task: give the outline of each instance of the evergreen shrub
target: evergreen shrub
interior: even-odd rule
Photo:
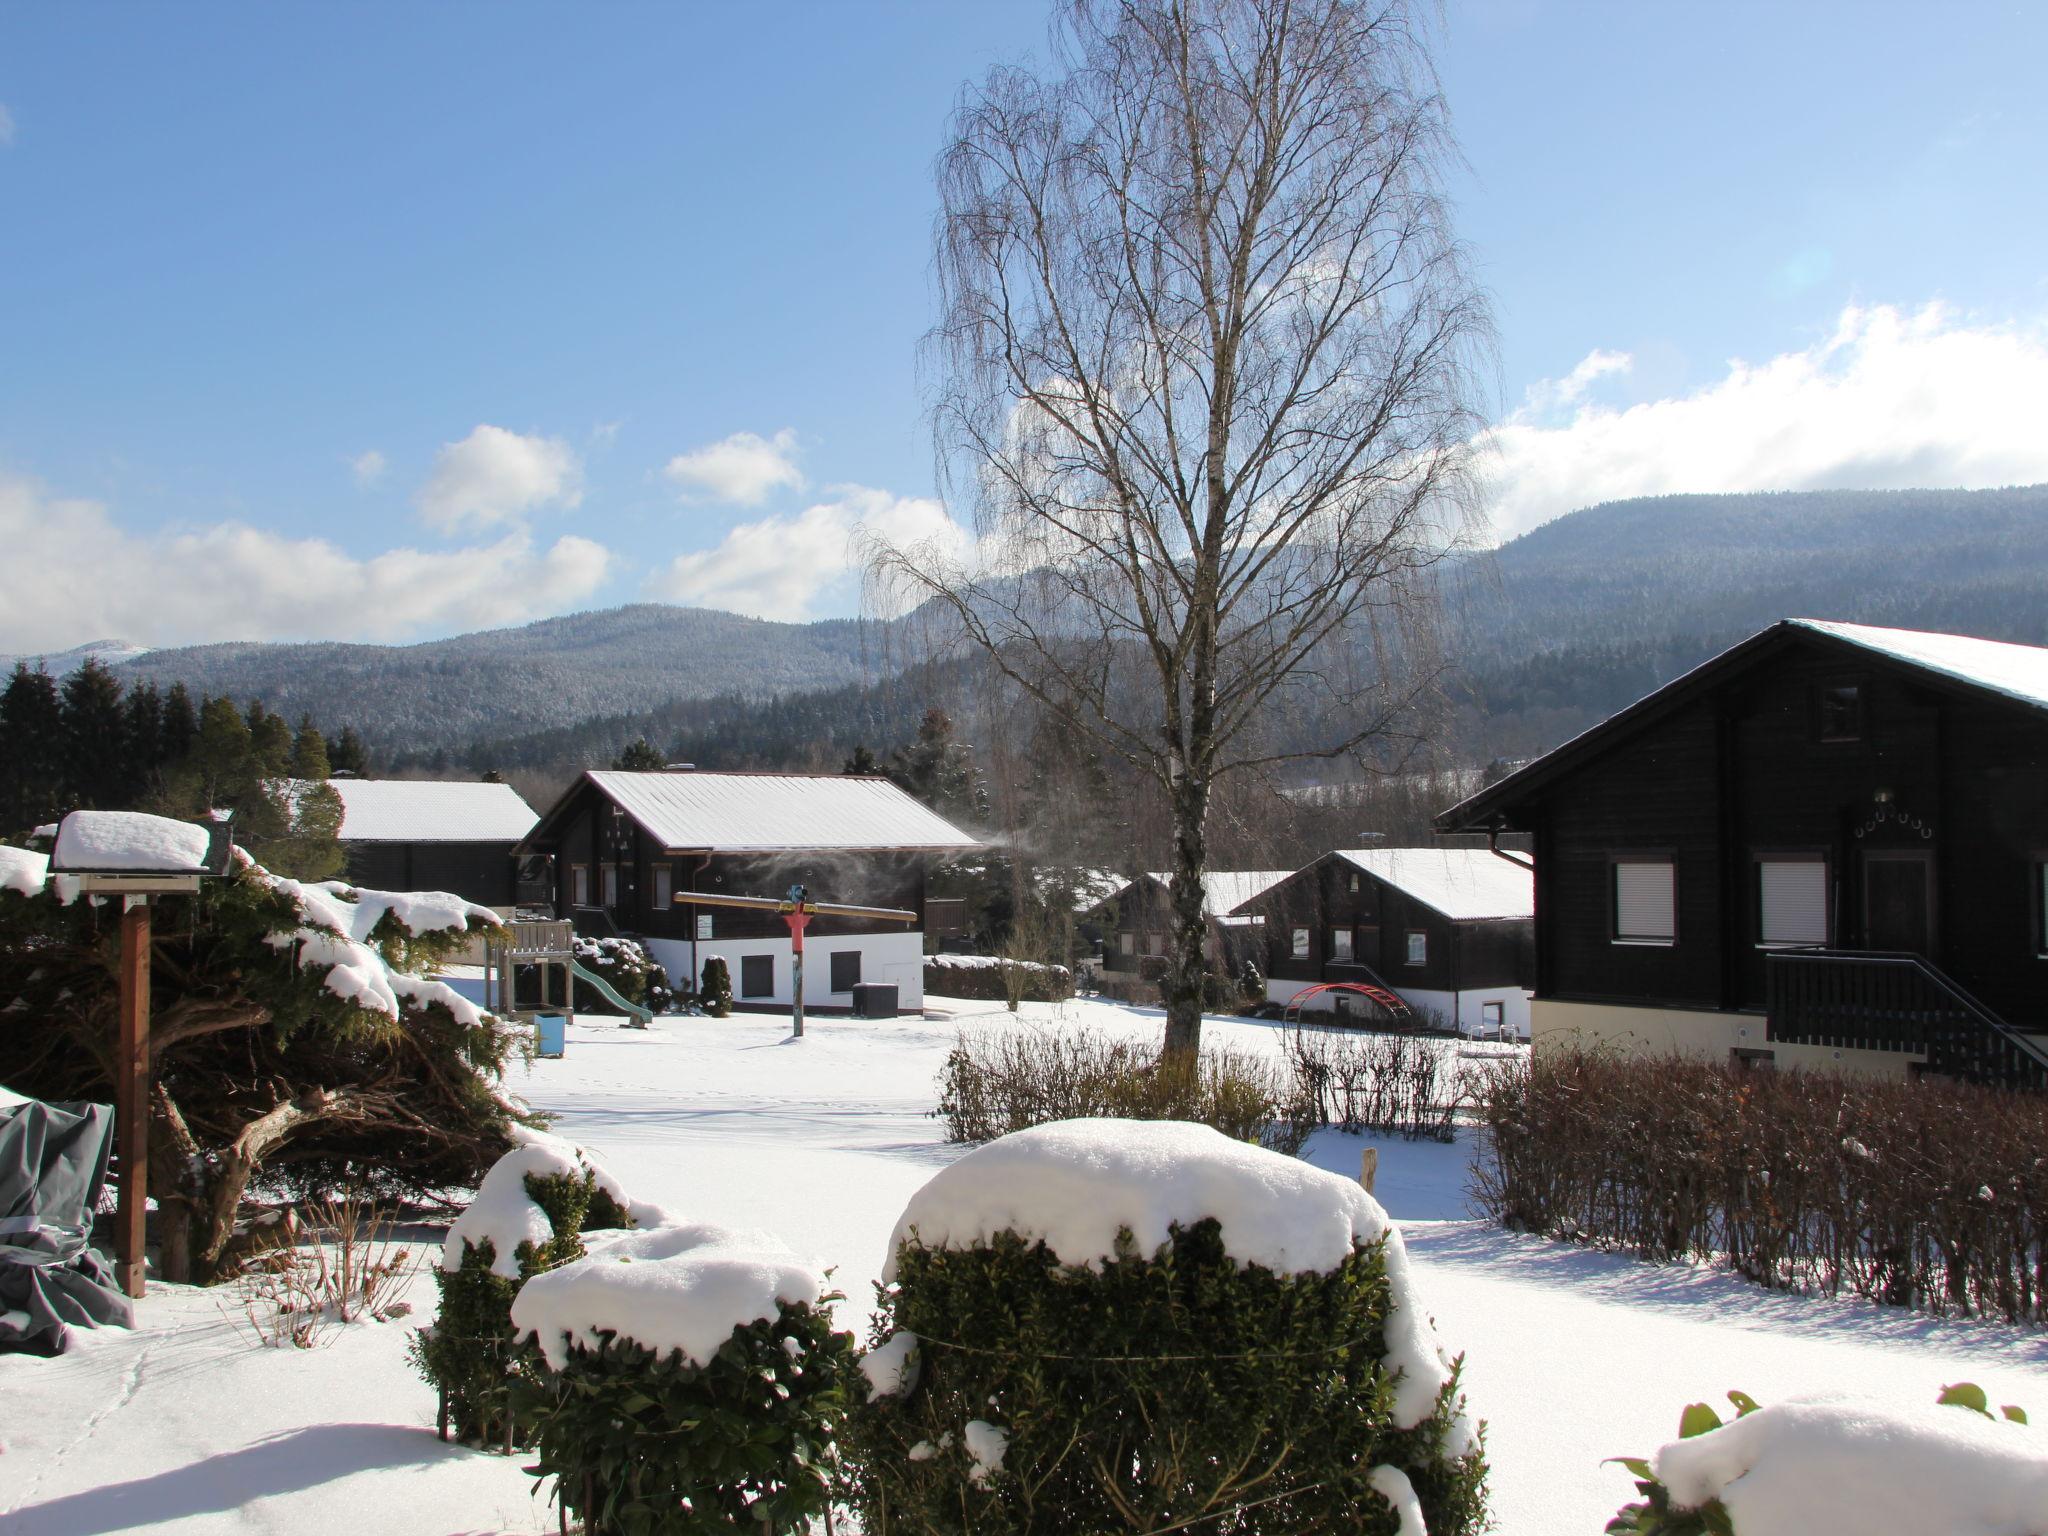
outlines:
[[[1073,972],[1065,965],[988,956],[956,955],[931,955],[924,958],[923,987],[927,994],[973,1000],[1055,1002],[1074,996]]]
[[[733,1004],[732,982],[727,961],[722,956],[712,955],[704,958],[698,1000],[705,1013],[713,1017],[726,1017],[731,1013]]]
[[[555,1477],[558,1500],[590,1536],[687,1536],[717,1532],[802,1533],[827,1509],[837,1482],[832,1448],[858,1379],[853,1337],[833,1330],[827,1304],[842,1298],[830,1292],[817,1305],[781,1304],[776,1317],[739,1326],[701,1368],[675,1350],[664,1356],[605,1330],[596,1349],[573,1345],[562,1368],[522,1379],[518,1396],[533,1431],[536,1476]]]
[[[460,1267],[452,1272],[436,1264],[434,1271],[441,1298],[436,1324],[415,1333],[410,1351],[417,1370],[443,1393],[447,1423],[458,1438],[483,1444],[529,1443],[531,1428],[515,1413],[514,1385],[533,1381],[541,1367],[537,1351],[515,1339],[510,1317],[512,1303],[524,1280],[583,1256],[581,1233],[595,1213],[598,1225],[629,1226],[630,1219],[587,1169],[580,1177],[563,1173],[525,1176],[524,1190],[549,1218],[554,1235],[547,1243],[522,1242],[516,1251],[517,1277],[509,1277],[493,1270],[498,1257],[491,1239],[464,1246]]]
[[[917,1358],[906,1391],[871,1393],[855,1408],[844,1445],[854,1468],[853,1497],[869,1536],[1042,1536],[1183,1530],[1254,1536],[1335,1533],[1393,1536],[1405,1527],[1373,1478],[1387,1464],[1408,1475],[1432,1536],[1458,1536],[1484,1528],[1484,1460],[1476,1446],[1454,1457],[1459,1387],[1455,1370],[1427,1418],[1407,1431],[1395,1428],[1383,1328],[1391,1297],[1382,1241],[1359,1247],[1332,1271],[1285,1276],[1231,1259],[1214,1218],[1181,1228],[1151,1256],[1135,1252],[1127,1229],[1100,1270],[1062,1264],[1045,1245],[1006,1232],[968,1249],[928,1249],[911,1237],[898,1248],[895,1287],[881,1289],[873,1342],[878,1349],[900,1329],[917,1336]]]
[[[592,939],[578,936],[574,941],[575,957],[580,964],[600,975],[625,998],[658,1014],[670,1011],[675,1005],[675,992],[666,970],[636,940],[610,937]],[[608,1012],[614,1007],[594,989],[579,979],[574,983],[573,1006],[577,1011]]]

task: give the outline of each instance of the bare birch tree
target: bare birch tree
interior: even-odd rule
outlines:
[[[1489,314],[1451,229],[1442,183],[1455,151],[1419,21],[1405,0],[1077,0],[1061,14],[1053,73],[1000,68],[962,94],[940,160],[936,257],[943,316],[930,337],[940,458],[949,492],[974,512],[973,548],[876,548],[871,569],[903,599],[933,599],[1015,685],[1158,780],[1173,806],[1173,925],[1165,1051],[1198,1048],[1203,988],[1205,824],[1217,780],[1291,757],[1360,755],[1398,726],[1411,692],[1391,683],[1390,658],[1426,595],[1431,569],[1470,537],[1474,367],[1490,341]]]

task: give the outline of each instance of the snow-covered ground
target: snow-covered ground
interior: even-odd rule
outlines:
[[[1964,1379],[2048,1415],[2048,1335],[1942,1321],[1866,1306],[1771,1295],[1714,1271],[1658,1267],[1499,1232],[1467,1217],[1463,1194],[1469,1144],[1382,1143],[1376,1193],[1404,1228],[1423,1296],[1448,1343],[1468,1352],[1466,1386],[1474,1412],[1488,1420],[1494,1506],[1506,1536],[1597,1532],[1633,1487],[1603,1456],[1647,1453],[1672,1436],[1681,1406],[1740,1387],[1766,1403],[1800,1392],[1845,1388],[1926,1403],[1943,1384]],[[442,1446],[432,1437],[433,1396],[403,1361],[405,1323],[356,1328],[314,1352],[260,1350],[220,1312],[225,1295],[153,1286],[137,1334],[103,1334],[56,1362],[0,1356],[0,1531],[48,1536],[160,1525],[169,1532],[307,1530],[346,1510],[354,1529],[421,1533],[553,1530],[554,1520],[518,1462]],[[520,1071],[512,1087],[560,1117],[554,1130],[598,1151],[633,1194],[690,1220],[767,1229],[835,1270],[848,1324],[862,1329],[892,1225],[913,1192],[957,1155],[931,1115],[936,1074],[958,1028],[1087,1026],[1156,1038],[1159,1014],[1096,1002],[1027,1006],[1021,1023],[996,1004],[930,1001],[932,1017],[881,1023],[812,1017],[805,1040],[790,1040],[787,1017],[665,1018],[643,1032],[587,1016],[570,1029],[567,1054]],[[1275,1025],[1214,1019],[1207,1039],[1257,1051],[1279,1049]],[[1363,1141],[1326,1131],[1305,1152],[1316,1163],[1355,1177]],[[430,1312],[434,1288],[422,1278],[412,1299]]]

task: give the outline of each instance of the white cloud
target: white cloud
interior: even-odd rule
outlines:
[[[468,523],[483,527],[512,520],[548,504],[573,508],[581,502],[581,463],[566,442],[481,423],[462,441],[444,444],[417,499],[421,512],[430,525],[446,531]]]
[[[522,532],[486,545],[442,552],[397,549],[359,560],[322,538],[290,538],[238,523],[144,535],[127,532],[98,502],[50,497],[32,482],[0,475],[0,538],[18,574],[0,605],[0,651],[22,653],[59,649],[99,636],[116,636],[154,645],[242,639],[342,638],[385,641],[517,622],[561,610],[586,599],[604,582],[612,559],[607,549],[587,539],[568,536],[541,550]]]
[[[14,142],[16,126],[14,118],[4,103],[0,103],[0,147],[9,147]]]
[[[743,431],[672,458],[664,469],[667,477],[679,486],[686,500],[710,500],[746,506],[757,505],[778,488],[801,489],[805,482],[794,460],[797,443],[796,433],[787,427],[768,439]]]
[[[678,555],[648,586],[652,594],[685,603],[719,608],[769,619],[799,622],[814,617],[824,597],[852,598],[860,567],[862,536],[873,535],[901,548],[932,544],[957,557],[970,540],[935,498],[898,497],[886,491],[853,485],[827,487],[831,498],[792,516],[770,517],[733,527],[715,548]]]
[[[383,477],[388,466],[387,458],[380,450],[371,449],[351,457],[348,461],[358,485],[367,487],[376,483]]]
[[[2048,432],[2042,429],[2040,401],[2048,398],[2048,326],[1971,322],[1934,303],[1913,312],[1886,306],[1846,308],[1828,338],[1757,364],[1731,360],[1724,378],[1685,394],[1618,409],[1579,401],[1586,389],[1620,354],[1594,352],[1565,379],[1531,390],[1529,403],[1482,437],[1496,494],[1492,515],[1496,534],[1506,539],[1571,510],[1614,499],[1657,494],[1829,488],[1979,487],[2048,481]],[[1566,421],[1545,420],[1562,405],[1577,406]]]

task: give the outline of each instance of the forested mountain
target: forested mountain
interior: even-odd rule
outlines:
[[[459,749],[483,739],[554,728],[589,718],[645,710],[681,699],[728,696],[759,701],[786,692],[838,687],[875,672],[884,663],[863,657],[864,630],[855,620],[834,620],[804,625],[773,623],[712,610],[641,604],[406,646],[236,643],[152,651],[115,668],[122,680],[184,681],[192,692],[255,700],[294,719],[308,711],[324,726],[353,725],[377,755]]]
[[[1599,505],[1560,518],[1475,561],[1452,583],[1452,649],[1462,669],[1463,733],[1470,755],[1521,757],[1545,750],[1759,628],[1783,617],[1809,617],[1959,633],[2048,645],[2048,485],[1983,491],[1799,492],[1645,498]]]
[[[1456,714],[1453,755],[1475,762],[1534,754],[1569,736],[1757,628],[1784,616],[1833,618],[2048,644],[2048,485],[1989,491],[1809,492],[1644,498],[1574,512],[1465,564],[1451,579],[1447,637]],[[423,771],[538,769],[606,761],[640,735],[665,754],[724,767],[831,764],[860,742],[882,749],[907,738],[926,703],[958,706],[959,669],[937,665],[906,679],[877,629],[848,620],[781,625],[708,610],[644,604],[410,646],[234,644],[156,651],[114,664],[122,680],[184,681],[195,695],[221,694],[361,733],[379,764]]]

